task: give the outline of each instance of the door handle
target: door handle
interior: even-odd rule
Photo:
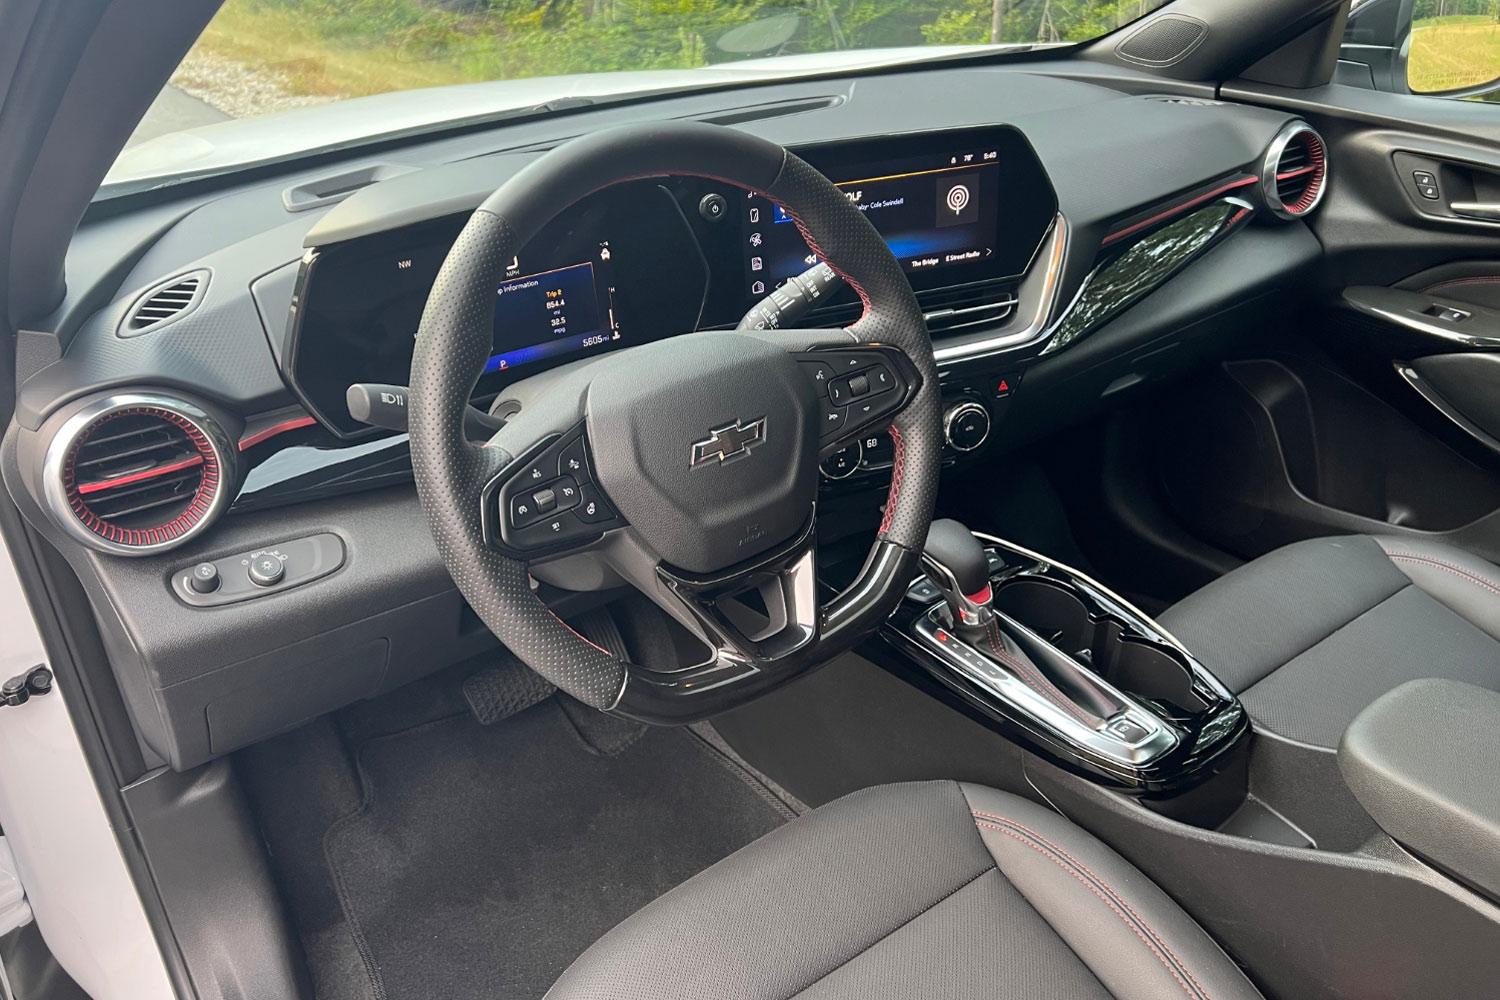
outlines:
[[[1455,215],[1482,220],[1500,221],[1500,203],[1490,202],[1451,202],[1449,207]]]

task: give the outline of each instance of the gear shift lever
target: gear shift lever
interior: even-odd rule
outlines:
[[[993,618],[987,558],[982,545],[966,526],[953,519],[939,519],[931,523],[922,556],[922,562],[930,579],[943,595],[948,606],[954,627],[962,634],[987,629]]]
[[[1040,637],[1004,626],[993,609],[987,557],[981,542],[962,523],[949,519],[932,521],[922,556],[923,567],[946,601],[954,632],[964,641],[1009,668],[1020,681],[1091,730],[1121,709],[1121,705],[1103,691],[1085,669]]]

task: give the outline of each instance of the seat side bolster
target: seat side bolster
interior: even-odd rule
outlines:
[[[1054,812],[1017,797],[967,784],[963,786],[978,834],[1002,873],[1115,997],[1124,999],[1181,997],[1190,1000],[1254,1000],[1261,996],[1213,940],[1152,881],[1102,843]]]
[[[1420,589],[1495,639],[1500,640],[1500,569],[1487,561],[1455,547],[1418,538],[1387,536],[1377,536],[1375,540],[1395,566]]]

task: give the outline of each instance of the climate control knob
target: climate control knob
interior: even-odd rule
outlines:
[[[988,437],[991,426],[988,410],[979,403],[971,400],[957,403],[947,409],[944,416],[944,434],[948,445],[958,452],[973,451],[982,445]]]
[[[863,456],[862,442],[856,441],[824,459],[820,465],[820,472],[827,479],[835,481],[845,479],[854,474],[858,469]]]

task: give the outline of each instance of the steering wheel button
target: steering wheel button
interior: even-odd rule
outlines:
[[[540,513],[550,512],[558,506],[558,496],[552,488],[545,488],[536,491],[530,495],[535,510]]]
[[[588,477],[584,441],[581,437],[569,441],[562,449],[558,461],[557,476],[571,476],[577,481],[585,481]]]
[[[582,522],[588,524],[597,524],[612,520],[615,516],[613,511],[602,498],[597,490],[587,484],[579,487],[580,500],[574,512],[576,517]]]
[[[894,388],[896,384],[894,375],[886,365],[880,364],[863,373],[863,377],[867,379],[870,392],[877,394]]]
[[[836,378],[836,373],[832,365],[822,361],[808,361],[804,360],[800,362],[803,371],[822,392],[827,392],[829,387]]]
[[[511,498],[509,521],[512,527],[524,527],[533,523],[543,515],[530,495],[524,493]]]
[[[579,485],[567,476],[553,484],[551,491],[556,499],[557,508],[561,510],[569,510],[579,503]]]
[[[821,426],[821,436],[825,438],[837,434],[844,426],[847,416],[847,411],[841,407],[826,405],[823,408]]]
[[[571,513],[564,512],[547,516],[535,523],[511,533],[511,542],[519,547],[540,549],[572,543],[596,533],[597,529],[581,521]]]
[[[844,406],[852,402],[855,395],[850,378],[846,377],[835,380],[828,385],[828,396],[836,406]]]

